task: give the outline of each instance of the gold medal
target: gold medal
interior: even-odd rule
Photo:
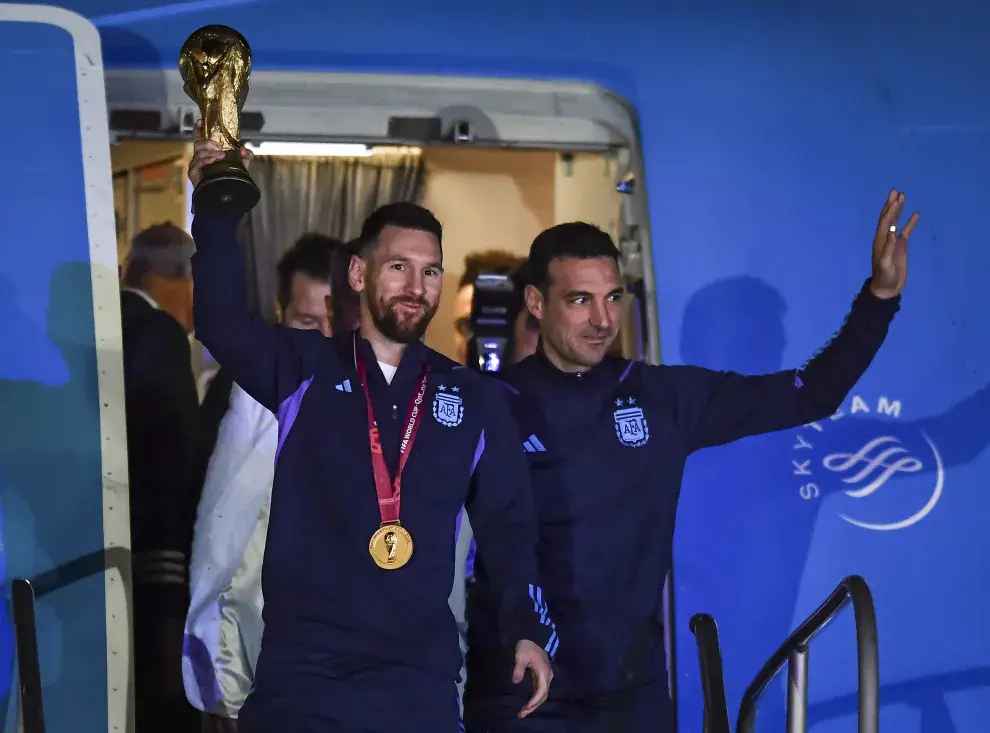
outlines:
[[[391,570],[399,569],[407,564],[413,552],[413,541],[408,531],[396,522],[383,524],[372,536],[369,543],[369,552],[377,565],[382,569]]]

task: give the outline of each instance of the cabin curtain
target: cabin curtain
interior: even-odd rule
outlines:
[[[269,320],[275,319],[276,263],[300,235],[309,232],[319,232],[345,241],[358,237],[363,220],[378,206],[397,201],[418,202],[423,192],[426,170],[421,156],[417,152],[360,158],[295,158],[259,156],[252,163],[250,172],[261,192],[260,200],[241,225],[241,240],[246,267],[247,291],[250,306]]]

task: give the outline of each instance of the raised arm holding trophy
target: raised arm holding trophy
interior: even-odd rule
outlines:
[[[179,55],[179,70],[184,83],[184,92],[199,105],[203,137],[215,143],[223,152],[223,156],[203,167],[202,174],[193,192],[193,212],[228,215],[238,218],[254,207],[260,199],[260,191],[242,162],[240,131],[240,114],[247,96],[252,63],[250,48],[243,36],[232,28],[220,25],[208,25],[194,32],[183,45]]]
[[[228,28],[209,25],[193,34],[179,58],[187,93],[201,105],[188,175],[194,187],[194,321],[196,337],[245,393],[278,418],[280,430],[263,564],[263,639],[254,669],[239,668],[228,684],[251,687],[236,716],[239,733],[271,733],[278,730],[347,733],[429,733],[462,730],[456,679],[463,662],[456,625],[448,603],[454,579],[456,518],[466,508],[497,611],[503,665],[495,674],[501,684],[513,686],[515,715],[527,718],[547,700],[559,638],[538,584],[537,529],[528,469],[505,391],[496,383],[458,365],[421,342],[442,294],[442,225],[429,210],[405,200],[378,207],[361,225],[360,246],[347,263],[348,284],[360,302],[360,328],[331,336],[270,323],[248,308],[237,217],[259,201],[258,191],[245,170],[252,156],[239,139],[237,125],[251,60],[244,38]],[[216,695],[216,676],[200,674],[200,650],[185,655],[183,671],[201,699]],[[205,634],[201,643],[228,655],[225,639]]]

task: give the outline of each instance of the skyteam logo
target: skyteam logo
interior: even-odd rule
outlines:
[[[455,427],[460,424],[463,418],[464,408],[461,397],[457,393],[460,387],[454,386],[447,393],[447,386],[440,384],[434,398],[432,409],[433,416],[439,423],[447,427]]]
[[[636,402],[634,398],[624,399],[620,398],[615,400],[617,408],[613,414],[615,428],[617,437],[621,444],[631,447],[639,447],[645,445],[649,438],[649,429],[642,408],[635,406]]]
[[[928,516],[940,500],[944,486],[945,468],[939,449],[927,434],[910,423],[900,423],[901,401],[880,397],[873,410],[861,396],[854,395],[848,413],[841,410],[827,420],[808,424],[798,432],[792,455],[793,474],[801,481],[798,491],[802,499],[810,501],[819,498],[822,493],[837,489],[854,501],[845,502],[838,516],[852,525],[873,531],[892,531],[910,527]],[[896,420],[878,420],[879,416]]]

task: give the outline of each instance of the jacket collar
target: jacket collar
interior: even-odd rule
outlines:
[[[353,331],[337,339],[343,356],[356,372],[355,359],[355,349],[359,352],[366,363],[370,382],[379,381],[384,384],[385,380],[370,342],[362,337],[359,331]],[[407,344],[400,361],[390,386],[399,387],[409,384],[420,376],[423,365],[428,359],[430,350],[420,339]]]
[[[578,385],[589,384],[596,384],[608,379],[608,375],[611,371],[608,367],[609,358],[607,357],[600,363],[582,372],[565,372],[554,365],[546,354],[542,338],[538,344],[536,353],[524,361],[531,363],[531,367],[542,377],[557,383]]]

